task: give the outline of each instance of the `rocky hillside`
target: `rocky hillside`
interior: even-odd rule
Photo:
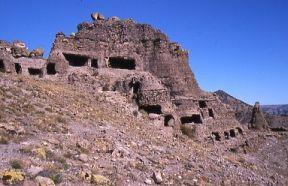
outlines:
[[[222,102],[228,105],[235,111],[235,115],[236,117],[242,124],[249,123],[251,119],[253,107],[250,105],[230,95],[224,91],[223,90],[219,90],[215,92],[219,98]],[[264,105],[260,107],[263,111],[266,119],[268,123],[271,128],[280,128],[284,127],[284,128],[288,129],[288,122],[287,109],[288,109],[287,105]]]
[[[219,98],[222,102],[228,105],[235,111],[235,115],[238,121],[240,121],[242,124],[250,122],[252,115],[252,106],[230,95],[224,91],[223,90],[219,90],[215,92],[214,92]]]
[[[40,79],[33,77],[16,76],[0,73],[0,138],[0,164],[2,183],[6,184],[17,183],[28,185],[40,184],[81,185],[152,185],[156,184],[169,185],[204,185],[208,184],[217,185],[253,184],[266,185],[272,184],[287,185],[288,181],[287,166],[287,157],[288,139],[285,133],[264,133],[250,132],[246,134],[246,146],[242,148],[226,150],[222,143],[215,145],[198,143],[177,132],[170,127],[164,127],[158,117],[151,117],[144,112],[138,110],[133,103],[129,102],[124,95],[114,91],[92,91],[89,84],[82,83],[81,87],[77,84],[56,79]],[[76,75],[81,79],[90,78],[97,82],[102,77],[98,75],[88,77],[83,75]]]

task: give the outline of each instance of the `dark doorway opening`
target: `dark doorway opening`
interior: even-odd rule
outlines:
[[[46,68],[47,72],[47,74],[51,75],[55,75],[56,74],[55,63],[48,63]]]
[[[41,69],[29,68],[28,67],[28,71],[30,75],[37,75],[41,76],[42,74],[42,70]]]
[[[239,134],[243,135],[243,130],[239,127],[235,128],[238,130]]]
[[[91,62],[91,67],[96,68],[98,68],[98,60],[96,59],[92,59]]]
[[[15,70],[17,74],[21,74],[22,70],[22,68],[20,64],[18,63],[13,64],[15,65]]]
[[[180,118],[182,124],[191,123],[201,124],[202,123],[201,116],[198,114],[194,114],[191,116],[185,116]]]
[[[77,67],[86,66],[88,61],[88,57],[78,55],[74,54],[63,54],[65,58],[69,63],[69,66],[73,66]]]
[[[231,129],[230,132],[230,136],[232,137],[236,137],[236,134],[234,129]]]
[[[207,106],[206,101],[202,100],[200,100],[199,103],[199,107],[202,108],[206,108]]]
[[[133,70],[136,68],[135,60],[133,59],[127,59],[119,57],[110,57],[109,60],[109,67],[114,68],[124,69]]]
[[[229,139],[229,132],[225,131],[224,134],[225,139]]]
[[[5,66],[3,60],[0,60],[0,72],[5,72]]]
[[[138,94],[141,86],[140,82],[135,82],[131,84],[130,86],[133,90],[132,89],[133,93],[134,94]]]
[[[220,132],[212,132],[212,136],[214,137],[216,141],[221,141],[221,137],[219,133]]]
[[[173,126],[175,121],[173,116],[171,115],[165,115],[164,120],[164,126]]]
[[[160,105],[147,105],[143,106],[140,106],[139,109],[142,110],[143,110],[149,114],[149,113],[162,114],[161,107]]]
[[[141,84],[142,83],[138,82],[131,81],[129,84],[129,86],[132,90],[133,96],[132,94],[132,98],[136,103],[138,106],[139,102],[139,96],[141,85]]]
[[[209,117],[215,118],[214,117],[214,113],[212,109],[210,107],[208,110]]]

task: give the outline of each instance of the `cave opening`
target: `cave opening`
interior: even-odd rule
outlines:
[[[20,64],[19,63],[15,63],[14,66],[15,66],[15,70],[17,74],[21,74],[22,70],[22,68]]]
[[[200,124],[202,123],[201,116],[198,114],[194,114],[191,116],[184,116],[180,118],[181,124],[192,123]]]
[[[235,128],[238,130],[239,134],[243,135],[243,130],[239,127]]]
[[[98,60],[96,59],[92,59],[91,62],[91,67],[96,68],[98,68]]]
[[[3,60],[0,60],[0,72],[5,72],[5,66]]]
[[[216,141],[221,141],[221,137],[219,133],[220,132],[212,132],[212,135]]]
[[[229,132],[225,131],[224,134],[225,139],[229,139]]]
[[[209,117],[215,118],[214,117],[214,113],[212,109],[210,107],[208,110]]]
[[[141,86],[141,83],[139,82],[132,82],[134,81],[130,82],[130,84],[129,85],[132,90],[133,94],[138,94]]]
[[[199,107],[202,108],[206,108],[207,106],[206,101],[202,100],[200,100],[199,103]]]
[[[123,69],[134,70],[136,68],[136,64],[134,59],[127,59],[120,57],[110,57],[109,60],[109,67],[114,68]]]
[[[55,63],[48,63],[46,68],[47,72],[47,74],[51,75],[55,75],[56,74]]]
[[[236,137],[236,134],[234,129],[231,129],[230,132],[230,136],[232,137]]]
[[[165,115],[164,120],[164,126],[170,126],[174,125],[175,119],[174,121],[174,117],[170,114],[169,115]]]
[[[143,110],[149,114],[150,113],[158,114],[162,114],[161,107],[160,105],[146,105],[144,106],[140,106],[139,109],[142,110]]]
[[[137,103],[135,104],[139,105],[139,96],[141,85],[141,83],[137,81],[136,82],[132,81],[129,83],[130,90],[131,89],[133,94],[132,95],[132,99]]]
[[[38,75],[41,76],[42,74],[42,70],[40,69],[32,68],[28,68],[28,70],[29,74],[34,76]]]
[[[69,63],[69,66],[79,67],[83,66],[87,66],[88,61],[88,57],[83,56],[74,54],[67,54],[63,53],[63,54],[65,58]]]

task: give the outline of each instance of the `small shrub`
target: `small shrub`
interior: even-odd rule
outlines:
[[[67,122],[65,118],[61,116],[57,116],[56,119],[57,122],[62,123],[66,123]]]
[[[9,142],[9,141],[8,137],[2,136],[0,136],[0,144],[8,144]]]
[[[25,177],[24,173],[16,170],[7,170],[7,172],[6,170],[2,176],[2,180],[4,184],[10,185],[14,185],[22,182],[23,180],[24,182]]]
[[[54,160],[56,157],[55,153],[52,151],[48,149],[45,149],[46,158],[50,160]]]
[[[46,151],[44,148],[37,148],[35,151],[36,156],[43,159],[46,159],[47,156]]]
[[[24,165],[23,161],[18,159],[14,159],[10,161],[10,164],[13,169],[23,169]]]
[[[57,155],[53,152],[50,150],[46,150],[45,153],[46,151],[46,156],[48,160],[50,160],[60,163],[62,167],[60,168],[63,168],[65,170],[69,169],[70,166],[69,165],[66,161],[65,157],[62,157]]]
[[[190,138],[195,138],[196,136],[195,137],[196,133],[195,135],[196,132],[194,127],[185,125],[181,125],[180,127],[182,134],[186,135]]]
[[[55,184],[58,184],[62,182],[62,178],[61,174],[58,170],[52,169],[48,169],[50,170],[45,170],[40,172],[39,175],[39,176],[46,177],[47,177],[53,180]]]
[[[25,147],[23,147],[19,149],[20,154],[21,153],[28,154],[32,154],[33,148],[35,148],[31,145]]]
[[[70,166],[69,165],[64,157],[58,157],[57,160],[60,164],[61,162],[61,166],[62,165],[64,170],[70,169],[69,168]]]

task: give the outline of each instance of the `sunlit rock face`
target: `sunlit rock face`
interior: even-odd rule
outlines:
[[[256,102],[253,108],[252,112],[251,125],[250,127],[253,129],[261,130],[262,129],[266,129],[268,128],[268,124],[265,118],[261,108],[259,102]]]

